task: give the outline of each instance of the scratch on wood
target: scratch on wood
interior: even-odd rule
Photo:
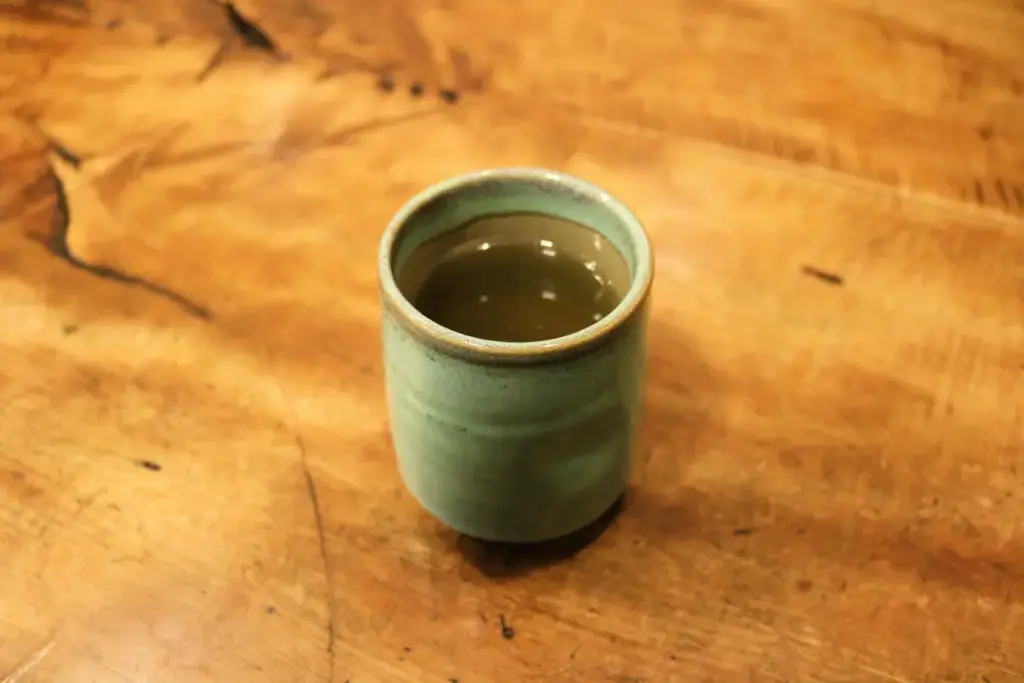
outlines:
[[[99,495],[98,491],[90,495],[77,500],[75,509],[69,514],[66,520],[61,523],[61,526],[66,526],[75,520],[88,509],[93,505]],[[38,539],[42,540],[47,536],[52,527],[52,519],[45,522],[40,529],[37,535]]]
[[[333,681],[335,659],[334,648],[335,635],[334,614],[334,607],[335,599],[331,581],[331,574],[322,514],[315,482],[308,467],[305,445],[300,436],[296,436],[295,440],[300,454],[300,460],[306,482],[307,490],[313,513],[325,580],[325,588],[327,607],[328,612],[326,626],[328,665],[328,683]]]
[[[702,152],[717,158],[735,159],[754,164],[771,171],[791,173],[831,186],[850,188],[873,193],[886,197],[903,197],[905,190],[873,178],[846,170],[842,166],[832,167],[814,164],[797,164],[757,149],[692,130],[684,131],[647,121],[632,121],[590,112],[569,102],[556,102],[552,113],[560,113],[593,130],[648,139],[663,138],[688,141],[700,144]],[[984,219],[1015,230],[1019,227],[1019,219],[1002,211],[994,211],[976,203],[965,203],[962,198],[952,198],[929,190],[915,189],[912,193],[916,203],[936,208],[949,214]],[[502,95],[514,99],[515,93],[509,91],[497,91]],[[1024,193],[1017,196],[1024,207]]]
[[[825,271],[810,265],[804,265],[801,270],[806,275],[813,277],[833,286],[842,286],[844,282],[843,277],[837,274]]]
[[[859,668],[864,671],[877,677],[898,683],[910,683],[909,680],[901,676],[873,667],[860,663]]]
[[[220,65],[223,61],[229,49],[229,43],[226,41],[222,41],[215,52],[207,63],[195,77],[195,82],[200,83],[206,80]]]
[[[568,663],[558,669],[546,672],[537,680],[545,679],[549,679],[562,676],[566,673],[573,669],[576,663],[576,656],[581,648],[583,643],[580,643],[572,650],[568,657]]]
[[[274,161],[293,160],[300,155],[316,150],[339,147],[345,145],[353,138],[361,134],[390,128],[419,119],[424,118],[441,113],[440,107],[413,112],[388,118],[373,119],[354,124],[334,133],[312,144],[300,144],[288,145],[287,135],[277,139],[271,150],[270,156]]]
[[[24,677],[42,661],[54,647],[56,643],[56,639],[51,637],[49,641],[27,659],[15,668],[0,680],[0,683],[16,683]]]
[[[327,137],[324,141],[324,146],[334,146],[346,143],[353,137],[359,134],[388,128],[440,113],[438,109],[429,109],[387,118],[373,119],[355,124]]]

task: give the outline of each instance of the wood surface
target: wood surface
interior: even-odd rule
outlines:
[[[0,679],[4,683],[360,683],[942,681],[996,683],[1024,680],[1024,5],[1018,0],[492,0],[239,0],[234,7],[209,1],[1,0],[0,21]],[[383,405],[374,250],[387,219],[414,192],[458,172],[507,164],[554,166],[603,185],[634,208],[648,226],[657,254],[644,443],[624,510],[592,545],[567,558],[481,547],[440,527],[405,494],[394,468]]]

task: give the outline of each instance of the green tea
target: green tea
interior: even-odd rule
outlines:
[[[483,218],[443,237],[450,249],[434,249],[437,259],[422,277],[411,303],[422,313],[444,327],[481,339],[509,342],[531,342],[564,336],[588,327],[609,314],[622,299],[621,291],[628,283],[628,269],[621,255],[598,232],[569,221],[527,214]]]

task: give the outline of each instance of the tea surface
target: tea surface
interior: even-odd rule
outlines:
[[[448,328],[477,338],[509,342],[530,342],[565,336],[594,324],[612,311],[622,298],[594,259],[589,260],[558,240],[558,230],[551,230],[549,239],[516,240],[514,231],[497,236],[505,239],[480,240],[444,255],[432,268],[413,299],[416,308],[434,321]],[[587,230],[590,246],[597,245],[598,252],[622,259],[598,233],[561,220],[571,227],[577,237],[581,229]],[[531,218],[524,216],[518,220],[529,222]]]

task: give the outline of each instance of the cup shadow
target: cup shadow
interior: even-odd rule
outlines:
[[[625,506],[626,494],[623,494],[600,516],[583,527],[561,537],[533,543],[517,543],[488,541],[463,535],[458,536],[456,548],[463,558],[484,575],[491,578],[509,578],[526,575],[533,571],[570,560],[600,538],[618,518]]]

